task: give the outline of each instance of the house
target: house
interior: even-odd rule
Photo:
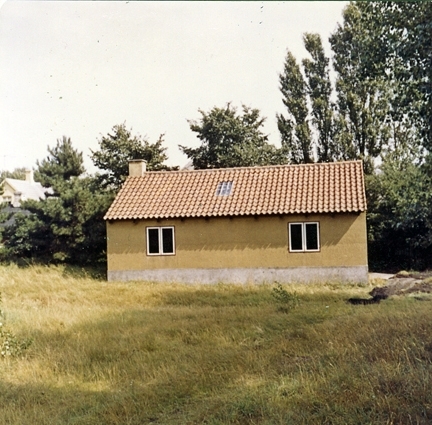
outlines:
[[[366,283],[368,278],[366,221],[366,202],[362,161],[314,164],[165,172],[145,172],[145,161],[131,161],[129,176],[106,214],[108,275],[108,280],[134,280],[214,283],[221,282],[241,283],[256,282],[326,282],[330,281]]]
[[[38,200],[45,198],[45,190],[39,182],[35,182],[33,176],[33,170],[26,170],[26,176],[25,180],[21,180],[9,178],[6,178],[1,184],[3,192],[0,196],[0,203],[7,203],[15,207],[19,207],[22,202],[29,199]]]

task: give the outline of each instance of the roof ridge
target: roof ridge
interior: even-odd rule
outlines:
[[[182,169],[169,171],[170,170],[164,170],[156,171],[158,170],[147,171],[142,175],[144,176],[151,173],[154,174],[165,174],[179,173],[183,174],[190,173],[206,173],[239,170],[264,169],[271,169],[291,167],[302,167],[325,166],[333,166],[337,164],[339,165],[353,163],[362,163],[362,160],[349,160],[345,161],[322,162],[303,164],[285,164],[267,165],[261,166],[257,165],[253,166],[231,167],[221,168],[201,169],[183,170]]]
[[[17,179],[6,177],[5,180],[12,181],[23,182],[25,182],[30,183],[27,180]]]
[[[16,179],[10,178],[6,178],[2,181],[6,181],[10,184],[11,183],[26,184],[33,187],[38,185],[43,187],[41,183],[37,181],[30,182],[26,180]]]

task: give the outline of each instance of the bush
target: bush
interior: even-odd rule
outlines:
[[[31,345],[32,341],[31,339],[20,340],[10,331],[6,329],[3,322],[5,318],[4,312],[0,307],[0,358],[13,357],[18,357]],[[0,292],[0,306],[1,308],[2,298]]]
[[[297,294],[295,291],[291,293],[284,289],[279,282],[276,287],[274,287],[272,291],[272,295],[276,302],[279,304],[278,309],[280,311],[286,313],[295,308],[299,305],[299,299]]]

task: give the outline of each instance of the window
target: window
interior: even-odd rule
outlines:
[[[147,255],[175,255],[174,227],[149,227],[146,229],[147,237]]]
[[[303,223],[289,223],[289,248],[290,252],[307,252],[311,251],[314,252],[319,251],[320,247],[319,234],[319,222],[305,222]]]
[[[222,181],[224,182],[219,182],[217,188],[216,192],[216,196],[227,196],[231,194],[233,183],[232,181]]]

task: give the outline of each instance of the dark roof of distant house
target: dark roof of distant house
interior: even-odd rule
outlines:
[[[126,181],[105,216],[106,220],[129,219],[152,219],[198,217],[273,215],[292,214],[359,212],[366,211],[363,165],[361,161],[349,161],[345,162],[321,163],[302,165],[290,165],[165,172],[146,172],[142,177],[128,177]]]
[[[7,227],[13,225],[15,222],[15,214],[30,215],[30,211],[23,209],[19,207],[14,207],[10,205],[6,205],[6,206],[0,209],[0,220],[4,218],[7,219],[3,222],[0,222],[0,227]]]

